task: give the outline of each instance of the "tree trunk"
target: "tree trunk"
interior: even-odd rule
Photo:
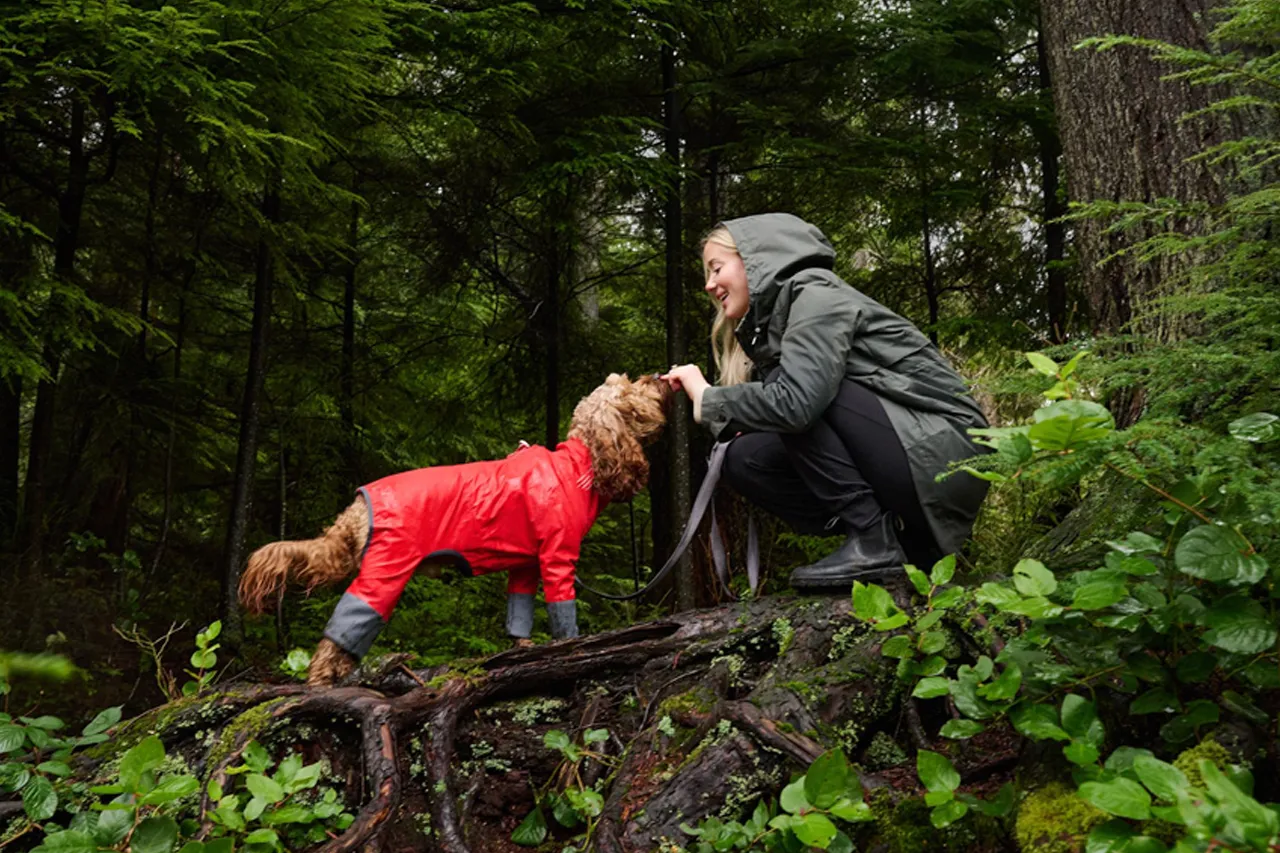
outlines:
[[[252,498],[252,487],[258,439],[262,390],[266,371],[266,349],[271,306],[271,293],[274,274],[270,235],[264,234],[259,237],[254,290],[254,302],[248,368],[242,404],[236,467],[225,548],[226,561],[224,570],[222,632],[223,642],[233,649],[237,648],[242,637],[241,616],[237,593]],[[280,180],[277,172],[265,190],[262,211],[268,223],[277,224],[280,218]]]
[[[560,282],[564,266],[562,256],[559,230],[552,225],[546,247],[546,274],[544,300],[541,306],[541,323],[545,357],[544,445],[552,449],[559,443],[560,433],[560,331],[561,293]]]
[[[920,800],[911,745],[905,736],[907,707],[893,661],[879,653],[885,637],[854,622],[848,595],[804,598],[774,597],[678,614],[662,621],[425,670],[409,671],[400,655],[367,661],[350,685],[324,690],[244,685],[160,708],[121,726],[112,741],[78,763],[73,780],[94,783],[114,773],[117,753],[153,731],[197,776],[230,785],[227,768],[240,764],[250,739],[262,743],[278,760],[298,751],[307,762],[326,758],[357,820],[318,851],[512,851],[511,833],[534,807],[534,791],[562,791],[575,777],[595,786],[604,800],[598,822],[585,844],[578,829],[560,829],[545,808],[552,846],[624,853],[657,850],[663,837],[692,846],[679,827],[710,816],[740,820],[825,750],[840,747],[862,768],[862,784],[877,816],[875,822],[844,827],[866,851],[929,818]],[[949,754],[966,784],[995,788],[1016,760],[1017,740],[1006,727],[997,726],[969,740],[924,744]],[[940,849],[974,851],[1015,849],[999,825],[983,837],[973,817],[958,825],[956,839],[931,829]],[[589,759],[572,764],[543,742],[548,731],[561,730],[579,744],[586,727],[608,730],[607,740],[592,746],[612,767]],[[925,705],[927,730],[934,731],[949,714],[941,700]]]
[[[0,379],[0,549],[6,549],[15,534],[18,515],[19,483],[19,462],[21,442],[21,396],[22,382],[20,376],[12,375]],[[9,569],[7,565],[0,576],[8,579]]]
[[[684,323],[683,238],[680,179],[677,172],[680,162],[680,145],[676,83],[676,61],[673,47],[664,44],[661,53],[664,99],[664,122],[665,154],[674,175],[664,205],[666,280],[667,356],[670,364],[683,363],[687,356],[687,341]],[[667,434],[670,501],[668,508],[674,522],[668,526],[673,543],[678,541],[690,516],[691,504],[689,429],[690,414],[687,396],[678,394],[668,420]],[[696,607],[696,590],[690,554],[685,552],[675,570],[676,603],[679,611]]]
[[[1192,88],[1182,82],[1159,79],[1174,69],[1153,62],[1142,49],[1123,47],[1104,52],[1073,49],[1084,38],[1117,33],[1152,38],[1198,49],[1206,48],[1206,35],[1217,0],[1189,0],[1175,4],[1162,0],[1062,0],[1042,4],[1043,34],[1072,200],[1083,203],[1096,200],[1150,202],[1163,198],[1210,202],[1220,201],[1223,194],[1213,170],[1203,163],[1188,163],[1187,159],[1223,138],[1220,128],[1203,119],[1179,125],[1181,117],[1221,96],[1209,87]],[[1101,332],[1117,332],[1136,320],[1131,329],[1160,340],[1176,339],[1181,332],[1176,321],[1151,313],[1152,301],[1171,292],[1190,260],[1174,257],[1143,265],[1124,257],[1098,266],[1106,258],[1154,232],[1104,234],[1105,222],[1085,219],[1075,227],[1075,243],[1095,325]]]
[[[1066,341],[1069,319],[1067,315],[1067,273],[1065,266],[1066,224],[1058,220],[1067,213],[1066,206],[1060,196],[1060,163],[1062,147],[1053,119],[1052,100],[1053,89],[1042,23],[1037,38],[1038,71],[1041,105],[1033,128],[1038,144],[1041,173],[1041,183],[1045,248],[1046,292],[1050,341],[1056,345]]]

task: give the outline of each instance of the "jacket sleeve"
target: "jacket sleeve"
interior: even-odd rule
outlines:
[[[799,287],[790,308],[780,346],[780,368],[767,383],[750,382],[728,387],[716,386],[705,389],[701,403],[701,420],[719,434],[731,422],[751,430],[792,433],[804,431],[820,417],[834,399],[845,376],[848,355],[861,322],[861,313],[851,295],[825,282],[812,282]]]

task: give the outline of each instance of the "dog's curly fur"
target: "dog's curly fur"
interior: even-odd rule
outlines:
[[[629,499],[647,484],[649,467],[642,447],[656,438],[665,424],[671,392],[668,384],[652,374],[631,382],[625,375],[613,374],[576,405],[567,438],[580,440],[591,454],[594,486],[605,502]],[[317,586],[339,582],[357,573],[369,530],[369,509],[363,498],[356,498],[321,536],[308,540],[274,542],[253,552],[239,583],[239,597],[244,610],[257,615],[278,598],[289,581],[301,583],[309,592]],[[330,686],[348,675],[356,667],[356,659],[332,641],[322,639],[310,664],[308,684]],[[427,573],[438,573],[439,566],[422,568]]]

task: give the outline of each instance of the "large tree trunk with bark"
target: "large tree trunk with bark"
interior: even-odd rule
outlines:
[[[316,850],[517,851],[510,835],[534,808],[536,791],[556,790],[573,776],[600,792],[604,806],[589,840],[576,839],[577,849],[623,853],[658,850],[664,837],[689,845],[680,824],[696,825],[707,816],[742,820],[825,750],[841,746],[858,765],[876,821],[848,828],[863,849],[910,850],[924,822],[933,850],[1013,850],[1003,829],[976,836],[971,823],[952,839],[928,826],[911,757],[914,746],[950,752],[969,792],[995,788],[1016,761],[1011,738],[996,727],[970,740],[924,744],[924,730],[935,731],[947,714],[942,701],[926,711],[923,723],[895,675],[895,661],[879,653],[886,634],[872,632],[851,615],[848,595],[799,599],[781,596],[680,613],[666,620],[426,670],[410,670],[399,655],[367,663],[348,684],[331,689],[250,685],[179,701],[121,726],[113,740],[78,766],[75,777],[89,782],[111,777],[114,755],[154,731],[200,780],[225,779],[254,739],[280,759],[296,751],[310,763],[326,757],[356,819],[349,828]],[[585,761],[572,768],[543,739],[555,728],[579,742],[586,728],[607,729],[608,738],[593,747],[611,766]],[[549,816],[548,849],[559,850],[584,830],[559,828]],[[949,654],[972,655],[966,636],[957,630]],[[0,830],[14,806],[0,802]]]
[[[1088,37],[1116,34],[1150,38],[1199,49],[1206,48],[1206,34],[1213,21],[1209,11],[1219,0],[1189,0],[1172,4],[1163,0],[1056,0],[1042,4],[1043,32],[1071,198],[1083,204],[1094,200],[1148,202],[1163,198],[1209,202],[1221,201],[1220,170],[1187,160],[1232,132],[1219,119],[1199,119],[1181,124],[1182,117],[1221,96],[1223,92],[1160,79],[1176,69],[1153,62],[1143,50],[1125,47],[1102,52],[1074,47]],[[1075,226],[1075,244],[1097,329],[1115,333],[1137,320],[1132,329],[1162,340],[1180,336],[1179,322],[1149,311],[1153,301],[1171,292],[1191,259],[1171,258],[1144,264],[1124,257],[1099,266],[1100,262],[1154,232],[1105,233],[1106,222],[1086,219]]]

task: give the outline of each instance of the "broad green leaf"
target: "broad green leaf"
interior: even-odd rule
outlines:
[[[912,638],[904,635],[898,635],[887,639],[881,648],[881,654],[886,657],[897,658],[904,658],[911,657],[914,652],[912,645]]]
[[[29,818],[35,822],[42,822],[52,817],[57,808],[58,798],[50,781],[44,777],[36,776],[22,788],[21,795],[24,810]]]
[[[135,811],[132,807],[127,809],[114,809],[101,812],[94,833],[95,840],[103,847],[114,847],[125,838],[133,827],[135,819]],[[117,800],[127,800],[130,795],[124,795]]]
[[[266,810],[272,804],[263,798],[254,796],[244,807],[243,816],[246,821],[256,821]]]
[[[921,652],[925,654],[932,654],[940,651],[947,646],[948,639],[946,633],[939,631],[931,631],[923,634],[919,639],[918,646]]]
[[[0,754],[10,752],[21,748],[26,741],[26,733],[24,727],[16,725],[0,725]]]
[[[1015,662],[1009,662],[995,680],[978,688],[977,693],[984,698],[991,701],[1001,701],[1014,698],[1017,694],[1022,682],[1022,673],[1020,668]]]
[[[1137,832],[1128,824],[1116,818],[1094,828],[1086,839],[1085,853],[1125,853],[1129,841],[1135,837]]]
[[[1076,694],[1067,694],[1063,700],[1061,708],[1061,724],[1064,730],[1074,738],[1096,745],[1101,745],[1105,737],[1104,729],[1097,715],[1094,703]]]
[[[945,615],[944,611],[935,609],[924,614],[916,621],[915,629],[921,632],[925,631],[937,624]]]
[[[816,812],[811,812],[804,815],[800,821],[792,826],[792,831],[801,842],[807,845],[825,849],[836,836],[838,831],[834,824],[823,814]]]
[[[1242,791],[1225,776],[1217,767],[1207,760],[1200,760],[1199,766],[1207,791],[1217,802],[1217,806],[1228,819],[1241,826],[1247,835],[1267,839],[1273,838],[1280,829],[1280,815]]]
[[[958,800],[953,800],[933,809],[930,815],[931,823],[938,828],[944,828],[964,816],[968,810],[968,804]]]
[[[1130,703],[1129,714],[1138,715],[1156,713],[1169,713],[1181,710],[1181,705],[1173,694],[1164,688],[1155,688],[1139,696]]]
[[[223,790],[221,785],[216,778],[210,778],[206,789],[210,800],[215,802],[220,801],[223,797]]]
[[[826,849],[830,853],[855,853],[856,849],[852,840],[842,832],[837,832],[836,836],[832,839]]]
[[[582,789],[570,788],[564,794],[578,812],[586,817],[597,817],[602,811],[604,802],[601,794],[593,789],[589,788]]]
[[[583,740],[585,744],[605,743],[609,738],[609,730],[602,728],[596,729],[589,729],[584,733]]]
[[[946,695],[950,692],[949,679],[938,677],[929,677],[920,680],[913,691],[912,695],[918,698],[934,698]]]
[[[1074,740],[1064,748],[1064,756],[1074,764],[1084,767],[1096,764],[1099,754],[1097,747],[1090,743],[1080,740]]]
[[[1063,611],[1062,607],[1054,604],[1046,598],[1038,596],[1024,599],[1017,603],[999,608],[1003,611],[1035,619],[1049,619],[1059,616]]]
[[[70,775],[71,769],[67,764],[61,761],[47,761],[39,764],[36,768],[39,772],[54,776],[63,777]]]
[[[964,588],[957,586],[952,586],[937,593],[931,600],[931,604],[935,611],[947,610],[955,606],[964,600],[966,592]]]
[[[839,801],[831,807],[830,812],[842,820],[849,822],[866,822],[876,819],[867,803],[861,800],[854,801],[846,798]]]
[[[1147,554],[1160,554],[1163,549],[1163,542],[1144,532],[1134,531],[1119,540],[1111,540],[1107,542],[1109,546],[1124,555]]]
[[[571,745],[571,740],[565,732],[556,729],[552,729],[545,733],[543,740],[546,746],[559,751],[563,751]]]
[[[1204,641],[1230,652],[1253,655],[1268,650],[1276,643],[1277,627],[1259,603],[1242,595],[1235,595],[1219,600],[1203,616],[1204,623],[1209,629],[1204,635]]]
[[[269,825],[275,825],[293,823],[308,823],[315,819],[315,816],[310,808],[296,804],[287,804],[262,815],[262,822]]]
[[[1057,582],[1052,572],[1038,561],[1030,559],[1022,559],[1014,566],[1014,585],[1023,596],[1046,596],[1051,594],[1057,589]]]
[[[975,593],[976,600],[983,603],[992,605],[1001,610],[1022,600],[1022,596],[1012,588],[1004,584],[988,582],[983,584]]]
[[[1031,426],[1028,432],[1028,437],[1036,449],[1056,452],[1076,450],[1088,444],[1105,438],[1111,434],[1112,429],[1095,416],[1085,416],[1079,417],[1059,416],[1041,421]]]
[[[803,810],[812,807],[805,794],[805,778],[801,777],[785,786],[780,796],[779,802],[782,809],[791,814],[798,814]]]
[[[272,829],[262,828],[249,833],[244,839],[244,844],[270,844],[275,845],[278,841],[278,833]]]
[[[159,817],[153,816],[145,819],[138,825],[130,839],[130,853],[171,853],[177,840],[179,829],[175,819],[167,816]]]
[[[917,770],[920,779],[929,791],[953,791],[960,785],[960,777],[949,759],[938,753],[926,750],[918,750],[917,755]]]
[[[256,741],[251,741],[246,747],[243,754],[245,764],[252,772],[263,773],[270,767],[272,760],[270,755],[263,746]]]
[[[893,617],[901,612],[893,600],[892,595],[882,587],[875,585],[868,585],[855,581],[852,592],[852,598],[855,614],[865,621],[882,621]]]
[[[953,719],[946,722],[941,728],[939,733],[941,737],[952,739],[967,739],[983,731],[985,727],[975,721],[963,719]]]
[[[282,786],[265,775],[259,774],[249,774],[245,780],[246,787],[256,797],[270,803],[280,802],[285,796]]]
[[[908,577],[916,591],[922,595],[927,596],[932,588],[928,577],[921,571],[912,565],[906,565],[904,568]]]
[[[1243,545],[1238,536],[1226,529],[1213,525],[1202,525],[1184,535],[1175,549],[1174,557],[1176,566],[1182,573],[1198,578],[1215,582],[1231,582],[1239,579],[1243,582],[1253,582],[1265,575],[1266,567],[1265,561],[1257,555],[1247,555],[1242,552]]]
[[[1269,724],[1270,719],[1266,712],[1261,709],[1245,696],[1235,691],[1225,690],[1219,698],[1219,704],[1225,709],[1243,717],[1258,725],[1265,726]]]
[[[1265,412],[1257,412],[1231,422],[1228,426],[1229,433],[1235,438],[1250,442],[1259,443],[1272,440],[1280,435],[1280,418],[1273,414]]]
[[[19,717],[20,720],[30,726],[46,731],[55,731],[62,728],[66,725],[60,718],[48,715],[44,715],[36,718],[26,717]]]
[[[40,845],[33,849],[31,853],[96,853],[98,846],[94,839],[88,832],[77,830],[67,830],[49,833]]]
[[[145,773],[158,767],[165,760],[165,753],[163,745],[159,738],[153,735],[145,739],[126,752],[121,760],[119,772],[121,782],[128,791],[140,791],[141,776]]]
[[[199,791],[199,782],[195,777],[187,775],[179,775],[167,778],[161,782],[153,789],[141,798],[140,805],[162,805],[195,793]]]
[[[1058,714],[1056,709],[1050,706],[1023,703],[1010,714],[1011,721],[1017,731],[1035,740],[1056,739],[1054,740],[1071,741],[1071,736],[1059,726]]]
[[[810,766],[804,778],[804,794],[809,803],[820,809],[828,809],[847,793],[849,769],[844,753],[837,749],[822,753]]]
[[[203,637],[206,643],[215,639],[220,635],[221,628],[222,626],[220,620],[212,622],[199,636]]]
[[[86,736],[96,735],[103,733],[120,721],[122,714],[122,705],[105,709],[98,714],[83,729],[82,734]]]
[[[1131,769],[1138,756],[1153,756],[1150,750],[1125,746],[1120,746],[1107,759],[1104,766],[1109,771],[1119,774]]]
[[[1080,786],[1079,795],[1097,808],[1107,813],[1136,820],[1146,820],[1150,815],[1151,798],[1147,791],[1136,782],[1127,778],[1121,777],[1105,782],[1087,782]]]
[[[204,846],[204,853],[233,853],[234,849],[234,839],[230,837],[223,837],[206,842]],[[323,840],[323,836],[318,840]]]
[[[1177,801],[1177,792],[1189,790],[1190,784],[1184,773],[1175,766],[1148,755],[1139,755],[1134,757],[1132,766],[1140,781],[1159,799],[1171,804]]]
[[[1209,652],[1199,651],[1184,656],[1177,662],[1176,671],[1178,680],[1184,683],[1199,683],[1208,679],[1216,668],[1218,664],[1218,656]]]
[[[1060,368],[1058,364],[1047,356],[1037,352],[1028,352],[1024,355],[1038,373],[1050,377],[1057,377],[1059,373]]]
[[[1127,586],[1122,583],[1107,583],[1088,583],[1078,588],[1073,595],[1072,606],[1080,610],[1096,610],[1109,607],[1127,597]]]
[[[938,561],[933,567],[930,574],[930,579],[935,586],[941,586],[950,582],[954,576],[956,568],[956,554],[949,554]]]
[[[873,626],[873,630],[880,632],[895,630],[908,624],[910,618],[903,612],[899,610],[896,614],[882,620],[878,620]]]

